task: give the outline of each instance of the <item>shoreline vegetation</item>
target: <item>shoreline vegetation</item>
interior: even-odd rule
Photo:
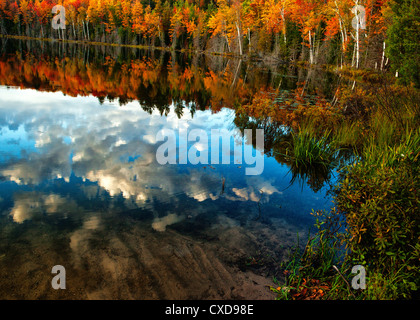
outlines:
[[[299,92],[292,100],[299,103],[293,107],[291,102],[280,103],[266,95],[257,96],[252,104],[242,106],[239,112],[251,115],[263,122],[269,118],[275,119],[276,125],[288,126],[289,132],[276,139],[279,143],[274,148],[276,156],[287,161],[296,175],[326,178],[335,169],[339,176],[337,184],[332,187],[334,206],[331,212],[313,211],[316,218],[315,233],[309,235],[306,244],[297,246],[290,253],[289,261],[283,265],[285,281],[278,281],[278,287],[270,289],[278,294],[278,299],[418,299],[419,290],[420,226],[420,197],[418,191],[420,187],[420,97],[418,89],[391,83],[385,74],[373,74],[365,80],[351,81],[340,86],[340,91],[335,104],[321,100],[309,105],[303,100]],[[354,290],[349,284],[354,276],[351,268],[360,264],[366,269],[366,290]]]
[[[276,280],[279,286],[270,288],[282,299],[418,299],[420,284],[420,133],[419,27],[420,6],[411,0],[391,0],[387,1],[343,1],[338,5],[336,1],[294,1],[265,1],[262,9],[252,1],[215,2],[203,1],[203,5],[193,2],[153,1],[153,6],[145,6],[144,17],[162,17],[142,29],[142,24],[147,20],[135,21],[136,15],[126,12],[130,20],[124,21],[124,14],[99,17],[96,9],[87,14],[83,3],[89,5],[95,1],[77,2],[78,12],[69,23],[74,23],[66,36],[60,35],[63,42],[185,52],[195,52],[247,59],[272,59],[276,61],[320,67],[338,72],[346,81],[340,83],[331,102],[318,97],[310,102],[304,97],[305,83],[287,97],[279,90],[263,90],[255,95],[250,102],[235,105],[237,126],[241,128],[288,128],[288,130],[269,130],[276,133],[271,146],[273,156],[291,167],[295,175],[326,180],[333,170],[338,171],[339,180],[332,190],[335,207],[329,212],[314,210],[316,232],[309,235],[304,245],[298,244],[284,264],[284,280]],[[31,23],[44,32],[48,13],[40,20],[26,18],[21,9],[22,21],[9,19],[1,24],[2,36],[18,39],[41,39],[29,37]],[[350,10],[356,3],[368,7],[366,29],[353,29],[351,22],[354,15]],[[366,289],[355,290],[350,285],[353,277],[352,268],[361,264],[366,270]],[[121,9],[111,0],[106,10],[114,13]],[[139,11],[141,1],[123,1],[135,5]],[[263,9],[266,3],[274,7],[273,12]],[[276,24],[269,23],[274,16],[281,17]],[[5,30],[13,31],[19,35],[5,35]],[[108,38],[116,43],[97,41]],[[208,10],[199,10],[206,4]],[[314,190],[319,186],[312,182]]]
[[[290,158],[296,167],[319,167],[318,171],[331,167],[339,171],[339,181],[333,188],[334,208],[329,212],[313,211],[316,218],[316,232],[308,238],[306,245],[297,248],[290,253],[290,261],[284,265],[286,283],[272,289],[280,299],[407,299],[419,297],[420,219],[420,197],[418,191],[420,187],[420,95],[417,89],[388,83],[387,77],[379,77],[376,82],[362,81],[357,90],[350,88],[347,93],[339,98],[333,112],[319,121],[322,105],[307,108],[301,115],[297,109],[289,112],[298,118],[296,128],[291,130],[291,141],[286,146],[283,155]],[[355,290],[348,286],[355,274],[350,271],[354,265],[363,265],[366,270],[366,290]],[[343,164],[336,164],[342,150],[349,150],[355,156]]]
[[[325,180],[332,171],[337,170],[339,177],[337,184],[332,187],[334,206],[331,212],[313,211],[316,218],[315,233],[309,235],[306,244],[297,246],[290,253],[289,261],[283,265],[285,281],[278,281],[278,287],[270,289],[278,294],[278,299],[418,299],[420,280],[420,196],[418,192],[420,188],[420,97],[418,89],[391,83],[386,75],[374,74],[365,80],[359,79],[355,88],[355,80],[341,86],[339,95],[334,105],[320,99],[311,105],[301,100],[299,91],[293,101],[298,101],[297,106],[291,107],[291,102],[282,105],[262,94],[254,99],[253,103],[241,107],[239,113],[249,114],[263,122],[269,118],[274,119],[276,124],[288,127],[289,131],[276,139],[279,143],[274,148],[274,153],[289,164],[296,175],[309,177],[309,181],[318,176]],[[349,284],[354,276],[351,268],[356,265],[362,265],[366,271],[366,290],[354,290]]]

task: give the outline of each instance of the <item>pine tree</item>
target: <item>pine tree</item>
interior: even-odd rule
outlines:
[[[398,75],[400,83],[408,84],[413,83],[416,87],[420,87],[420,70],[419,66],[420,60],[420,3],[416,0],[395,0],[391,3],[392,13],[392,23],[387,32],[387,54],[391,62],[392,69]]]

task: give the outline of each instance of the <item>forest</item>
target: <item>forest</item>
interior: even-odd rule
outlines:
[[[275,62],[289,62],[306,61],[313,64],[349,65],[354,68],[391,69],[403,82],[419,84],[419,75],[418,63],[415,58],[419,49],[419,27],[420,5],[414,0],[253,0],[164,0],[66,0],[62,1],[44,0],[0,0],[0,30],[2,34],[31,37],[157,47],[175,50],[191,50],[233,55]],[[65,8],[65,29],[51,29],[52,8],[58,4]]]

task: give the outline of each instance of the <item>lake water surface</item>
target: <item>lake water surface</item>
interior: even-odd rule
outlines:
[[[155,151],[163,143],[155,138],[159,130],[200,129],[210,134],[212,129],[224,129],[235,133],[256,122],[239,121],[234,109],[237,105],[248,102],[255,93],[272,88],[291,92],[306,80],[307,93],[330,95],[331,76],[320,73],[309,80],[304,71],[286,67],[272,67],[213,56],[196,56],[122,48],[2,40],[0,59],[0,298],[5,299],[245,299],[274,299],[267,286],[274,285],[273,277],[281,278],[280,263],[286,258],[287,250],[297,244],[298,233],[302,242],[313,221],[310,210],[327,209],[332,206],[328,182],[315,184],[310,178],[294,179],[290,167],[272,155],[269,132],[265,135],[264,170],[261,175],[245,175],[246,164],[235,163],[232,153],[230,164],[158,164]],[[66,290],[54,290],[51,286],[53,265],[63,265],[66,270]],[[258,152],[250,141],[242,141],[237,134],[237,143],[244,143],[244,150]]]

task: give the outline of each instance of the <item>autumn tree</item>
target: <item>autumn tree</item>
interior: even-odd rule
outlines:
[[[315,63],[316,55],[315,48],[317,43],[316,32],[322,20],[324,0],[295,0],[292,4],[292,10],[291,17],[299,24],[303,38],[308,40],[306,43],[309,48],[309,61],[311,64]]]
[[[133,32],[138,35],[138,36],[140,40],[140,35],[142,34],[144,29],[143,26],[144,22],[143,15],[143,7],[140,1],[136,0],[132,6],[131,8],[132,22],[132,27],[131,27]]]
[[[351,60],[354,67],[362,66],[383,69],[388,65],[388,59],[392,56],[393,66],[397,66],[403,60],[398,52],[411,52],[418,27],[416,17],[418,5],[411,0],[120,0],[0,0],[0,32],[31,35],[38,31],[42,37],[57,33],[50,28],[45,28],[50,22],[52,16],[51,9],[55,4],[62,4],[66,9],[68,29],[59,31],[59,36],[68,35],[75,39],[91,40],[107,42],[130,43],[137,37],[137,43],[155,45],[158,38],[161,47],[171,43],[173,49],[185,49],[226,51],[240,55],[258,53],[270,54],[274,57],[280,55],[294,61],[302,52],[301,58],[306,57],[311,64],[319,62],[317,58],[320,51],[328,48],[335,60],[337,56],[342,65]],[[398,45],[397,39],[401,35],[400,26],[411,37],[408,44]],[[416,69],[411,64],[404,72]],[[393,25],[387,33],[387,29],[392,19]],[[393,3],[391,11],[389,3]],[[385,34],[389,38],[385,42]]]
[[[235,14],[232,9],[228,4],[228,0],[217,0],[218,9],[210,18],[208,22],[208,26],[211,31],[212,37],[220,35],[226,42],[228,48],[228,52],[231,52],[231,45],[236,33],[235,20]]]
[[[173,9],[172,11],[172,15],[170,19],[170,28],[169,32],[170,40],[172,44],[172,48],[176,49],[178,39],[180,36],[182,32],[182,17],[183,19],[182,10],[182,5],[180,4],[175,4]]]
[[[33,19],[33,7],[32,3],[28,0],[21,0],[19,5],[19,9],[21,13],[22,17],[22,23],[26,28],[26,35],[29,36],[30,34],[30,29]]]
[[[289,12],[292,8],[292,4],[291,0],[277,0],[279,1],[271,0],[267,0],[263,8],[263,13],[262,17],[266,27],[268,31],[275,34],[282,33],[283,37],[284,43],[287,43],[286,20],[286,16],[288,16]]]

